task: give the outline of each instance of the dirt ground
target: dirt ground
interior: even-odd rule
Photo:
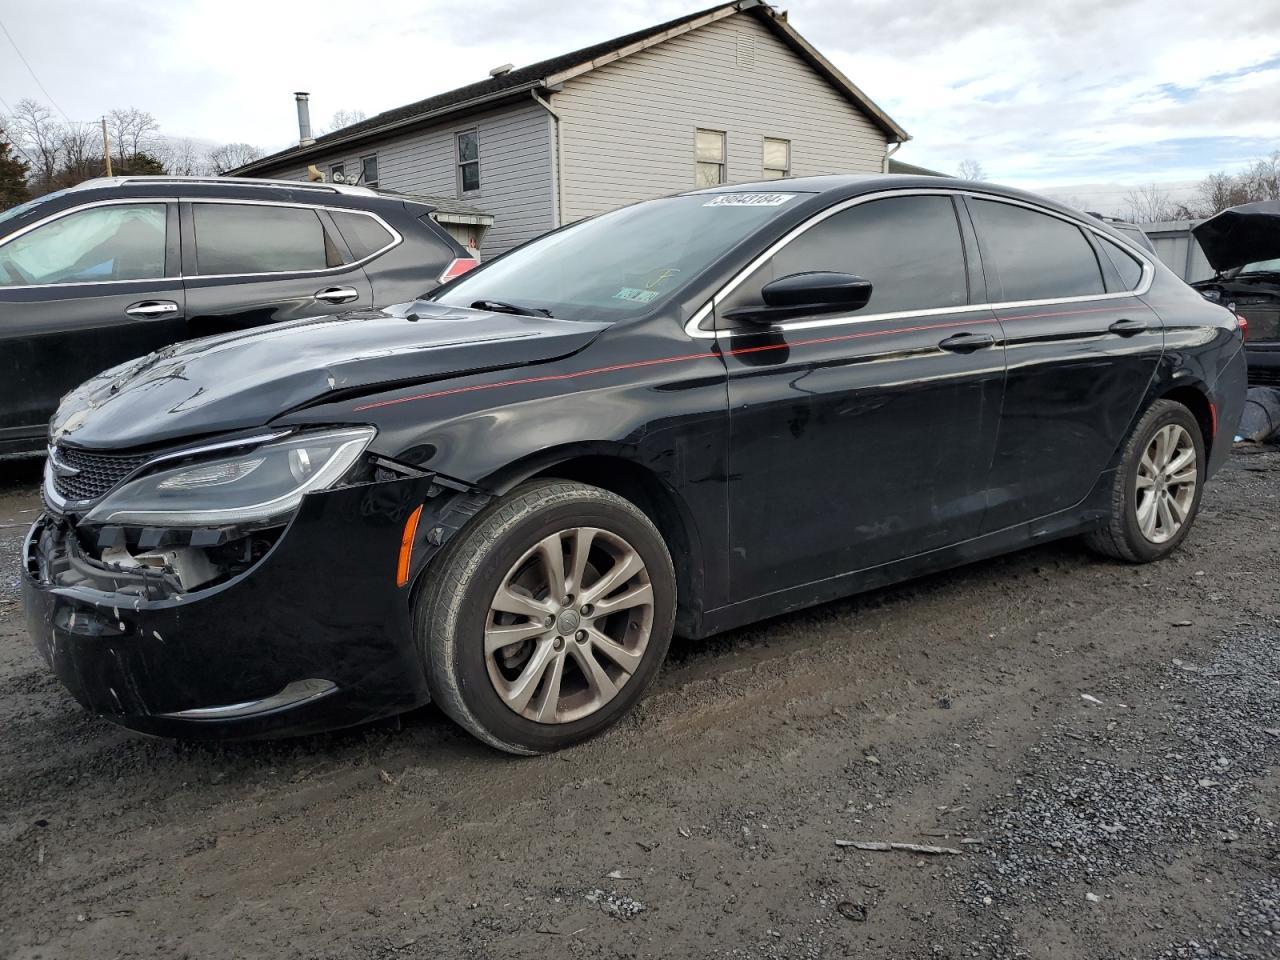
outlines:
[[[17,601],[16,550],[37,505],[34,468],[0,468],[0,956],[20,958],[452,958],[493,957],[964,958],[1280,957],[1280,587],[1280,451],[1241,450],[1208,489],[1198,527],[1174,559],[1142,568],[1100,561],[1068,541],[785,617],[698,644],[677,641],[669,665],[639,712],[606,737],[558,756],[523,761],[494,753],[461,733],[433,708],[340,734],[268,743],[197,745],[141,738],[81,712],[27,645]],[[930,855],[839,846],[846,840],[936,844],[959,852]]]

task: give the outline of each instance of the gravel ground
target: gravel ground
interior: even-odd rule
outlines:
[[[1208,489],[1198,527],[1175,558],[1143,568],[1098,561],[1074,541],[1054,544],[775,620],[700,643],[675,643],[668,667],[639,711],[606,737],[555,757],[515,761],[476,744],[432,709],[335,735],[266,743],[203,745],[140,738],[82,713],[28,648],[16,602],[16,549],[36,506],[34,469],[0,465],[0,851],[0,956],[23,958],[199,957],[276,958],[689,957],[762,958],[1280,958],[1280,595],[1273,566],[1280,537],[1280,451],[1244,447]],[[835,841],[891,841],[944,847],[956,853],[861,850]]]

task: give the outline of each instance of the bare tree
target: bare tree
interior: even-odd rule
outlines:
[[[207,157],[201,153],[191,138],[164,139],[152,152],[162,164],[167,173],[176,176],[201,176],[208,172],[209,166]]]
[[[1125,195],[1125,204],[1130,214],[1130,219],[1135,223],[1148,223],[1174,219],[1178,209],[1167,192],[1154,183],[1132,189]]]
[[[118,158],[122,167],[140,155],[152,152],[156,145],[160,125],[151,113],[132,107],[121,109],[113,109],[106,116],[107,127],[111,138],[114,155]]]
[[[986,176],[985,169],[979,161],[969,158],[962,161],[959,165],[959,174],[962,179],[977,181],[984,180]]]
[[[101,130],[97,125],[73,122],[63,126],[61,132],[61,164],[56,177],[58,186],[71,186],[102,174],[104,166],[102,155]]]
[[[1239,176],[1243,193],[1249,198],[1246,202],[1262,200],[1280,200],[1280,151],[1276,151],[1266,158],[1257,160],[1244,169]]]
[[[227,144],[210,150],[206,155],[206,160],[209,168],[216,175],[221,176],[230,171],[262,157],[263,153],[261,149],[248,143],[239,142]]]
[[[41,193],[51,188],[62,157],[63,126],[48,107],[29,97],[18,101],[11,116],[5,125],[14,140],[35,163],[35,168],[30,175]]]
[[[321,135],[333,132],[362,121],[366,119],[366,115],[363,111],[340,109],[333,114],[328,128],[320,132]]]

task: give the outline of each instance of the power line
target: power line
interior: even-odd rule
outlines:
[[[68,123],[72,122],[41,82],[2,20],[0,20],[0,31],[3,31],[13,48],[39,88],[49,101]]]

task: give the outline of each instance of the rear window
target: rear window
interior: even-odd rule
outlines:
[[[1093,248],[1078,227],[1064,220],[1020,206],[987,200],[969,200],[983,244],[983,256],[994,261],[1002,291],[998,299],[1005,301],[1041,300],[1099,295],[1104,293],[1103,276]]]
[[[194,203],[193,207],[196,247],[197,271],[200,275],[216,275],[314,271],[340,265],[343,259],[325,231],[317,212],[311,209],[260,204],[228,204]]]
[[[395,240],[393,236],[377,219],[364,214],[331,210],[331,215],[356,260],[362,260],[387,247]]]

